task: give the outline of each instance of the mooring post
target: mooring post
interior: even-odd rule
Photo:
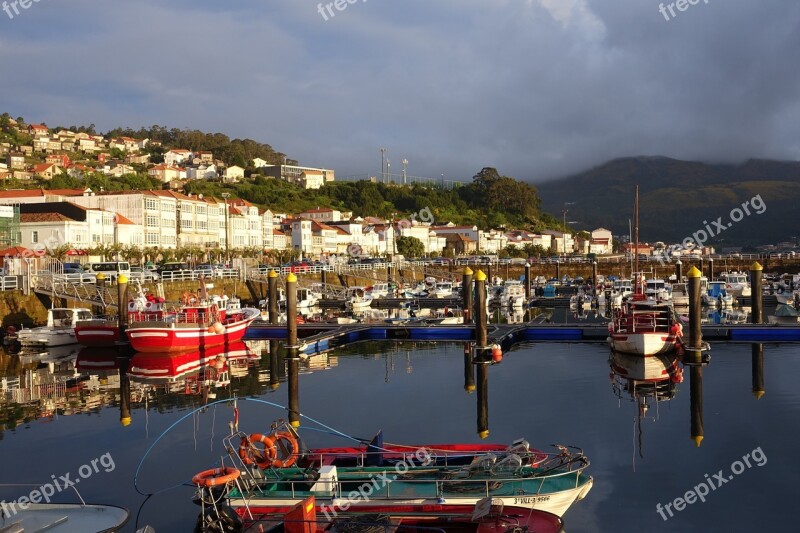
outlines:
[[[525,265],[524,276],[525,291],[526,305],[531,296],[531,267],[530,263],[526,261]]]
[[[764,396],[765,392],[764,375],[763,362],[764,348],[762,343],[754,343],[752,346],[752,392],[756,399],[759,399]]]
[[[488,370],[491,363],[487,362],[477,362],[477,434],[482,439],[487,438],[489,434],[488,419]]]
[[[289,371],[289,420],[292,427],[300,427],[299,389],[299,365],[297,319],[297,276],[293,273],[289,273],[286,278],[287,342],[287,356]]]
[[[326,300],[327,298],[327,269],[326,271],[324,266],[323,269],[320,274],[321,274],[322,294],[322,300]]]
[[[127,296],[128,282],[128,277],[124,274],[120,274],[117,278],[117,286],[118,292],[117,296],[118,310],[118,318],[119,338],[124,340],[128,324],[128,300]]]
[[[472,322],[472,318],[473,282],[473,272],[468,266],[463,270],[462,281],[462,297],[463,303],[462,305],[464,317],[464,324],[468,324]]]
[[[713,258],[709,258],[708,269],[708,278],[709,282],[714,280],[714,274],[715,276],[714,267],[714,262]]]
[[[486,284],[487,276],[479,269],[474,276],[475,295],[474,304],[474,314],[476,342],[476,350],[475,359],[487,359],[484,352],[488,349],[487,344],[488,333],[487,332],[487,323],[488,319],[486,305]]]
[[[597,296],[598,276],[598,264],[596,260],[592,262],[592,296],[595,297]]]
[[[488,370],[491,360],[487,355],[488,347],[488,342],[486,298],[486,282],[487,276],[479,269],[474,275],[475,295],[474,310],[476,334],[475,351],[473,360],[477,367],[477,428],[478,436],[483,439],[489,436],[488,423]]]
[[[701,364],[690,366],[690,405],[691,413],[690,417],[691,433],[691,438],[694,442],[696,447],[700,447],[701,443],[704,438],[703,415],[703,368]]]
[[[130,408],[130,403],[131,387],[130,378],[128,372],[129,363],[130,359],[127,357],[118,357],[119,365],[120,399],[120,422],[123,427],[130,425],[132,420]]]
[[[675,269],[676,281],[677,283],[681,283],[683,278],[682,271],[682,262],[678,259],[675,264]]]
[[[276,338],[269,341],[269,360],[270,382],[270,389],[275,390],[279,388],[280,380],[283,368],[280,364],[279,342]]]
[[[555,276],[559,282],[561,278],[560,269],[560,260],[556,260],[556,266],[555,264],[556,272]]]
[[[464,388],[466,392],[470,393],[474,392],[476,388],[475,383],[474,367],[473,367],[471,343],[465,343],[464,352]]]
[[[763,301],[762,278],[763,267],[758,262],[754,262],[750,267],[751,299],[752,303],[751,322],[753,324],[763,324]]]
[[[106,279],[105,275],[101,272],[96,275],[96,291],[99,298],[99,302],[105,301],[102,298],[104,290]],[[98,303],[95,305],[93,310],[95,315],[104,315],[108,314],[103,304],[104,303]]]
[[[689,341],[689,348],[699,359],[702,349],[701,308],[701,299],[700,290],[701,272],[696,267],[692,267],[687,273],[689,284],[689,320],[690,324]]]
[[[275,270],[270,270],[268,277],[268,316],[270,324],[279,324],[279,317],[278,308],[279,310],[277,291],[278,275]]]

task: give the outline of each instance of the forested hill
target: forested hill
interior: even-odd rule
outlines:
[[[613,160],[595,168],[572,176],[538,185],[543,210],[558,215],[566,208],[568,221],[575,221],[574,228],[591,229],[602,226],[618,234],[627,234],[633,210],[635,184],[640,186],[640,235],[642,241],[679,241],[721,217],[727,226],[732,209],[759,195],[766,206],[763,214],[746,216],[711,241],[720,246],[752,245],[783,241],[800,235],[800,162],[785,162],[765,160],[749,160],[739,165],[710,164],[684,161],[662,157],[633,157]]]

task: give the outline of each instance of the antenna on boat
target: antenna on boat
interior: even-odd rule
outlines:
[[[635,256],[635,272],[634,276],[635,286],[634,293],[637,294],[643,293],[639,278],[639,218],[639,187],[637,183],[635,190],[634,217]]]

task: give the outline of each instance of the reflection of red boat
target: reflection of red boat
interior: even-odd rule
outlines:
[[[117,370],[119,367],[119,353],[116,348],[84,348],[79,351],[76,361],[76,369],[80,372],[103,370]]]
[[[185,304],[176,312],[165,312],[161,318],[139,317],[131,317],[130,326],[126,332],[133,348],[138,352],[161,352],[195,350],[199,347],[207,348],[241,340],[247,328],[260,314],[259,309],[249,308],[239,309],[238,300],[231,301],[226,307],[219,298],[209,300],[203,299],[196,303]]]
[[[186,376],[209,365],[215,365],[218,361],[222,365],[217,369],[224,371],[228,363],[242,359],[246,360],[252,357],[252,352],[243,341],[237,341],[227,345],[222,345],[211,347],[207,349],[172,353],[138,353],[130,360],[129,375],[135,379],[174,379]]]

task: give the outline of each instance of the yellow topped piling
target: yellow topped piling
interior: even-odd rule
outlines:
[[[750,270],[753,271],[763,271],[763,267],[760,263],[756,261],[750,266]]]
[[[268,277],[271,278],[277,278],[278,276],[277,272],[274,270],[270,270],[269,274],[268,272]]]
[[[691,266],[693,267],[687,272],[686,276],[689,278],[700,278],[702,275],[701,271],[695,266]]]
[[[463,274],[468,276],[473,275],[473,270],[468,267],[470,266],[466,266],[464,269]]]
[[[487,276],[483,271],[479,269],[475,274],[474,276],[474,280],[477,281],[486,281],[487,277]]]
[[[286,278],[286,282],[289,283],[293,282],[297,282],[297,276],[293,273],[289,273]]]
[[[692,439],[695,443],[696,447],[700,448],[701,443],[704,438],[703,436],[693,436]]]

